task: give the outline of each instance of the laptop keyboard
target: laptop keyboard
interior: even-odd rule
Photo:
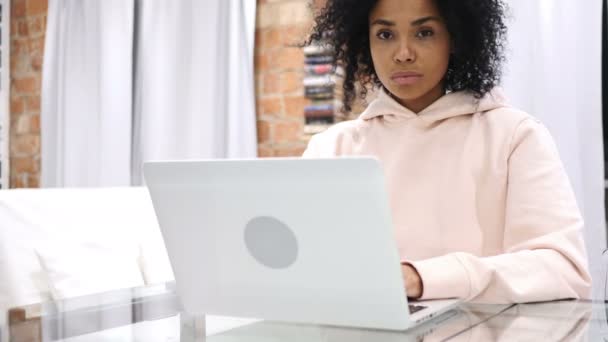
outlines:
[[[416,305],[408,304],[409,308],[410,314],[413,314],[417,312],[427,308],[427,306]]]

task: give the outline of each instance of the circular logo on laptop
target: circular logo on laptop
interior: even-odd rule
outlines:
[[[260,263],[268,267],[275,269],[283,269],[289,267],[296,261],[298,254],[298,243],[295,235],[291,229],[284,223],[272,217],[256,217],[250,220],[245,227],[244,236],[245,244],[251,256]]]

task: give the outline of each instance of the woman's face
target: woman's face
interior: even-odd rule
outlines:
[[[370,46],[372,58],[377,75],[384,86],[402,105],[417,113],[427,107],[444,94],[443,80],[448,67],[451,47],[449,32],[433,0],[379,0],[369,17],[370,33]]]

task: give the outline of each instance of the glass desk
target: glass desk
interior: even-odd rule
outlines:
[[[322,341],[326,342],[343,341],[517,341],[608,341],[608,325],[606,320],[608,305],[602,302],[576,301],[562,301],[533,304],[503,305],[482,305],[466,304],[454,311],[407,332],[395,332],[313,325],[295,324],[215,316],[197,317],[184,313],[175,292],[175,287],[173,283],[115,291],[61,301],[44,303],[11,309],[1,326],[2,341],[26,342],[49,341],[87,342],[92,341],[215,341],[222,342],[255,341]]]

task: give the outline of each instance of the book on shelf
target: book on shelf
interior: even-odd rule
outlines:
[[[310,111],[305,113],[305,119],[309,119],[328,118],[334,118],[334,111],[332,110],[321,110],[319,111]]]
[[[334,63],[334,59],[333,56],[306,56],[304,60],[306,64],[313,65],[319,65],[323,64]]]
[[[336,110],[342,107],[335,102],[336,94],[336,84],[341,84],[339,78],[343,77],[344,73],[342,68],[336,66],[334,55],[334,48],[329,44],[325,44],[322,40],[304,48],[304,71],[305,75],[303,80],[304,92],[304,96],[312,101],[310,104],[304,108],[305,125],[304,130],[304,134],[315,134],[325,130],[336,122]]]
[[[320,101],[318,102],[313,102],[312,104],[305,107],[305,112],[310,111],[319,111],[332,110],[334,109],[334,105],[333,101]]]
[[[324,93],[318,93],[310,94],[306,94],[306,98],[307,98],[313,101],[333,100],[334,98],[334,93],[332,92],[326,92]]]
[[[333,125],[335,122],[335,118],[332,116],[327,116],[325,117],[312,117],[306,118],[306,124],[316,124]]]
[[[332,87],[336,84],[337,80],[337,76],[330,74],[325,75],[315,75],[313,76],[309,75],[304,77],[303,82],[304,87],[327,87],[331,86]]]
[[[305,94],[306,96],[310,95],[321,94],[329,93],[334,94],[335,87],[332,85],[322,85],[320,86],[305,86],[304,88]]]
[[[323,75],[330,74],[334,73],[336,69],[334,65],[329,63],[327,64],[319,64],[305,65],[305,73],[308,75]]]
[[[326,55],[330,55],[333,53],[331,45],[327,44],[313,44],[306,46],[303,48],[303,52],[305,56],[313,56]]]

